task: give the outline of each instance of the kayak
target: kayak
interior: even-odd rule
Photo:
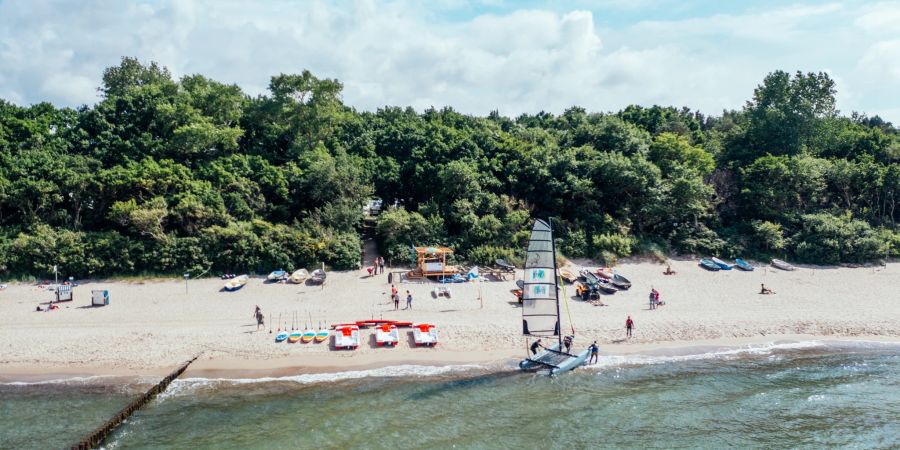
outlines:
[[[301,338],[302,334],[300,330],[293,330],[287,339],[289,343],[294,343],[298,342]]]
[[[275,341],[276,343],[285,341],[288,338],[289,334],[287,331],[282,331],[276,336]]]
[[[740,258],[736,258],[735,261],[735,267],[745,271],[753,271],[754,267],[750,264],[744,260]]]
[[[717,265],[723,270],[732,270],[732,266],[729,264],[715,257],[714,257],[710,259],[712,260],[711,261]]]
[[[717,271],[721,270],[721,267],[711,260],[709,259],[701,259],[699,263],[700,266],[708,270],[713,271]]]

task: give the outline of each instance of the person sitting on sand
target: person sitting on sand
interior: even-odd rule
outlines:
[[[542,339],[537,339],[530,347],[532,354],[535,355],[537,354],[539,348],[543,348],[542,344],[541,343]]]
[[[765,287],[764,283],[761,283],[761,289],[760,294],[764,294],[766,295],[771,294],[775,294],[775,291],[766,287]]]
[[[665,275],[673,275],[677,273],[676,271],[672,270],[670,265],[667,264],[666,272],[665,270],[663,273]]]

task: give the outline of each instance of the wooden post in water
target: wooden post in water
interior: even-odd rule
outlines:
[[[155,385],[142,395],[127,405],[110,419],[86,437],[71,447],[74,450],[86,450],[100,446],[113,430],[157,395],[165,390],[169,384],[183,373],[191,363],[195,361],[200,355],[197,355],[184,363]]]

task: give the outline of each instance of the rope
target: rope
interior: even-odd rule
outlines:
[[[568,303],[568,297],[565,290],[565,285],[561,276],[558,273],[558,281],[560,286],[562,286],[562,290],[564,298],[564,303],[565,307],[569,320],[573,336],[576,333],[574,325]]]

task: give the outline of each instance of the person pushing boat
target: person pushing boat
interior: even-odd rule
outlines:
[[[563,344],[566,350],[566,353],[570,353],[571,347],[573,342],[574,336],[570,335],[566,335],[563,340]]]
[[[590,351],[590,355],[589,364],[594,364],[598,362],[598,356],[599,358],[598,352],[599,350],[596,339],[590,346],[589,349]]]
[[[538,349],[543,348],[543,345],[541,344],[542,340],[541,339],[537,339],[536,341],[531,344],[530,349],[532,353],[532,355],[536,355],[538,353]]]

